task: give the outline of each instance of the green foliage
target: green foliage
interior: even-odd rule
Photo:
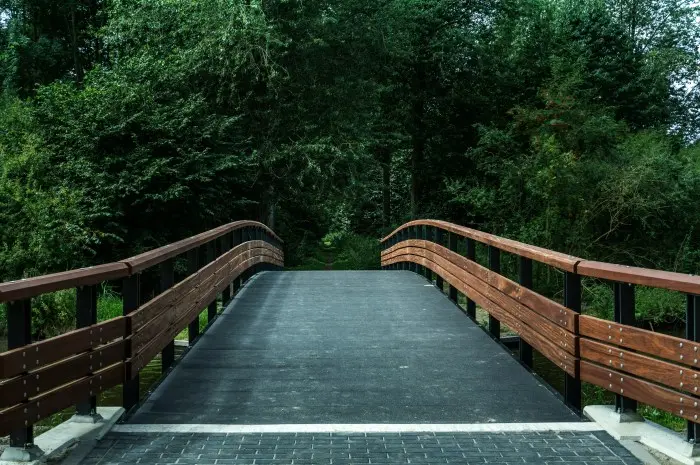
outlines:
[[[33,331],[32,340],[38,340],[55,336],[75,327],[75,313],[76,293],[74,289],[69,289],[46,294],[42,294],[32,299],[32,327]]]
[[[635,317],[640,324],[665,327],[671,324],[683,323],[685,317],[685,311],[686,299],[685,295],[679,292],[639,286],[635,290]],[[583,312],[612,321],[614,308],[614,295],[611,285],[596,283],[584,286],[584,300],[586,304]]]

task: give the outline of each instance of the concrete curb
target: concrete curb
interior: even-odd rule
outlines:
[[[596,423],[615,439],[619,441],[634,454],[634,448],[626,447],[631,442],[640,443],[652,449],[685,465],[700,465],[700,449],[698,445],[689,443],[677,433],[661,426],[644,420],[638,421],[627,421],[619,416],[614,410],[614,406],[606,405],[592,405],[584,408],[584,415]]]
[[[0,465],[33,465],[56,460],[65,455],[84,442],[90,443],[89,452],[96,441],[100,440],[117,422],[124,412],[122,407],[97,407],[97,413],[103,418],[95,422],[87,422],[80,418],[73,417],[48,431],[36,437],[34,443],[44,454],[31,460],[16,461],[12,460],[0,460]],[[13,457],[12,450],[4,457]],[[17,449],[18,453],[24,449]]]

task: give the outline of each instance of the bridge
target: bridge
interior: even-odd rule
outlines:
[[[0,434],[11,438],[3,460],[32,461],[43,453],[34,438],[35,424],[71,407],[79,421],[97,421],[99,393],[121,386],[124,415],[81,459],[85,465],[116,463],[216,464],[369,463],[642,463],[608,433],[605,421],[588,421],[582,414],[582,382],[614,394],[615,406],[604,411],[618,422],[635,421],[638,401],[687,420],[687,437],[663,436],[669,454],[691,462],[698,430],[698,353],[700,346],[700,277],[585,260],[442,221],[410,221],[382,239],[381,271],[284,271],[284,243],[271,229],[255,221],[238,221],[119,262],[0,284],[0,302],[7,302],[9,350],[0,354]],[[634,286],[658,287],[687,294],[687,338],[680,338],[635,327]],[[32,298],[66,288],[76,291],[76,329],[53,338],[32,341]],[[615,296],[614,322],[586,315],[580,299],[584,278],[610,283]],[[97,322],[97,295],[104,284],[122,293],[123,316]],[[535,265],[561,275],[561,298],[536,293]],[[564,377],[560,393],[533,372],[533,361],[547,358]],[[140,393],[140,371],[159,356],[163,377],[152,392]],[[189,348],[176,360],[175,337],[187,327]],[[517,265],[517,276],[508,276],[504,263]],[[200,313],[205,312],[209,323],[200,335]],[[483,312],[489,315],[481,325],[476,315]],[[503,338],[505,328],[518,337]]]

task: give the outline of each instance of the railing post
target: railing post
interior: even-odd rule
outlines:
[[[452,232],[448,232],[448,248],[453,252],[457,250],[458,236]],[[449,296],[450,300],[457,304],[458,302],[458,290],[453,286],[449,284]]]
[[[211,241],[206,245],[207,263],[210,263],[216,260],[220,252],[220,247],[217,240]],[[217,313],[217,302],[218,296],[215,296],[212,302],[208,304],[207,320],[210,324],[215,318]]]
[[[76,289],[76,328],[83,328],[97,323],[97,285],[90,285],[88,286],[81,286]],[[82,417],[92,417],[93,421],[99,419],[96,415],[96,395],[86,397],[85,401],[79,402],[76,406],[76,414]],[[92,368],[89,373],[92,374]]]
[[[434,242],[439,245],[443,245],[444,240],[443,237],[443,230],[438,227],[434,227]],[[444,292],[444,284],[443,279],[437,272],[436,274],[435,283],[436,287],[441,291],[439,292]]]
[[[687,294],[686,317],[686,338],[692,341],[696,342],[700,341],[700,296],[697,295]],[[687,440],[692,443],[696,443],[700,437],[700,424],[689,420],[687,422]]]
[[[572,272],[566,272],[564,284],[564,305],[568,308],[578,313],[581,311],[581,276]],[[564,391],[565,402],[577,410],[581,410],[581,382],[579,377],[573,377],[565,372],[565,382]]]
[[[475,241],[470,238],[465,238],[466,248],[466,258],[474,262],[476,258],[476,252]],[[476,303],[467,296],[466,306],[466,310],[467,314],[470,318],[475,319],[476,317]]]
[[[490,245],[488,247],[488,266],[490,270],[496,273],[500,273],[501,269],[500,256],[500,249],[494,246]],[[492,336],[496,338],[496,339],[500,339],[500,321],[491,314],[489,312],[488,321],[488,329]]]
[[[635,290],[633,284],[616,282],[613,284],[614,294],[614,318],[617,323],[633,326],[635,325]],[[620,395],[616,393],[616,409],[619,414],[635,414],[637,409],[637,401]]]
[[[519,284],[525,288],[532,289],[533,285],[533,263],[531,259],[526,257],[520,256],[519,259]],[[519,358],[522,363],[528,367],[532,368],[533,364],[533,351],[532,346],[522,339],[521,335],[519,342]]]
[[[417,235],[417,231],[416,226],[412,226],[410,227],[409,228],[409,239],[415,239]],[[410,263],[409,261],[409,267],[410,271],[416,273],[418,267],[417,263],[411,261]]]
[[[15,349],[27,345],[31,343],[31,299],[9,302],[7,306],[8,350]],[[33,424],[25,422],[25,426],[18,428],[10,433],[10,447],[14,448],[29,449],[34,449],[34,444]],[[29,367],[25,366],[23,368],[28,371]],[[3,455],[3,459],[7,458]]]
[[[233,247],[233,236],[230,234],[228,234],[223,237],[222,244],[222,254],[229,252]],[[226,308],[226,304],[227,305],[231,298],[231,283],[228,283],[226,287],[222,290],[222,308]]]
[[[425,238],[424,231],[424,227],[425,226],[421,225],[420,226],[416,226],[416,239],[420,240],[424,240]],[[423,265],[418,264],[417,267],[417,271],[419,275],[424,276],[426,275],[426,271],[428,268],[423,266]]]
[[[188,260],[188,274],[191,275],[195,274],[199,269],[199,259],[200,253],[199,248],[195,248],[190,250],[187,254]],[[188,341],[189,345],[192,345],[199,334],[199,313],[198,311],[193,320],[189,323],[188,328]]]
[[[172,287],[174,283],[174,259],[171,258],[160,264],[160,291],[161,293],[166,291]],[[175,349],[174,340],[171,340],[163,349],[161,353],[161,367],[162,373],[165,373],[173,364],[175,357]]]
[[[127,315],[138,308],[140,301],[140,274],[135,274],[123,279],[122,289],[123,315]],[[127,412],[133,407],[138,404],[139,398],[139,373],[131,375],[127,373],[126,378],[123,384],[123,406]],[[132,327],[127,327],[127,335],[132,335]],[[128,353],[126,357],[133,357],[134,353]],[[127,318],[127,326],[129,320]]]
[[[425,224],[421,228],[421,239],[425,241],[429,240],[428,232],[428,228]],[[432,270],[428,267],[424,267],[424,276],[428,281],[432,282]]]

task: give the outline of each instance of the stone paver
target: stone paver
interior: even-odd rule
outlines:
[[[604,432],[549,432],[506,433],[370,433],[297,433],[279,434],[275,433],[251,434],[161,433],[136,434],[132,433],[109,433],[82,463],[82,465],[154,464],[200,464],[205,465],[264,464],[287,465],[298,464],[398,464],[402,463],[433,464],[455,463],[460,464],[593,464],[642,465],[637,459]]]

